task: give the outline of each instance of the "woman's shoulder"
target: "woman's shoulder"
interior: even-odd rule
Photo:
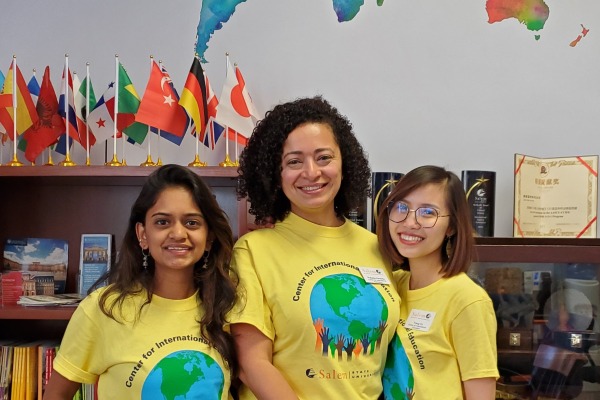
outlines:
[[[478,301],[491,301],[489,296],[485,289],[482,286],[466,273],[462,273],[446,279],[448,287],[452,291],[455,298],[460,301],[468,303]]]

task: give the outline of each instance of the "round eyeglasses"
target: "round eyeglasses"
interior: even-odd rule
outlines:
[[[397,223],[405,221],[410,213],[411,212],[415,212],[415,220],[422,228],[430,228],[434,227],[439,217],[448,217],[451,215],[439,215],[439,211],[437,209],[430,207],[420,207],[414,210],[409,208],[408,204],[401,201],[396,202],[390,202],[387,207],[388,215],[390,221]]]

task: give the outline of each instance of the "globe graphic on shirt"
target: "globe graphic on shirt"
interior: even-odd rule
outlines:
[[[143,400],[170,400],[211,399],[220,400],[224,389],[224,374],[218,363],[209,356],[201,352],[186,350],[172,353],[159,361],[149,374],[144,383],[141,396]]]
[[[382,379],[385,399],[406,400],[412,399],[414,395],[414,378],[413,371],[403,346],[397,334],[395,334],[393,339],[388,348],[387,359]]]
[[[373,285],[368,283],[361,277],[349,274],[337,274],[321,278],[313,287],[310,298],[310,311],[316,333],[316,348],[324,355],[348,360],[354,357],[373,354],[376,349],[380,347],[383,334],[387,328],[388,307],[383,297]]]

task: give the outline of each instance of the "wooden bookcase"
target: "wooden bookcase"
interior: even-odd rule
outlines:
[[[600,247],[600,239],[500,238],[478,238],[476,260],[471,271],[485,286],[494,302],[498,324],[497,344],[498,348],[498,364],[501,376],[497,383],[497,389],[502,396],[496,398],[509,398],[513,395],[529,398],[530,382],[536,381],[542,395],[546,395],[543,390],[575,394],[577,399],[600,399],[600,328]],[[559,384],[550,383],[547,377],[559,370],[557,366],[573,365],[563,371],[570,376]],[[515,288],[520,288],[521,293],[515,294]],[[514,303],[515,298],[522,302]],[[503,298],[503,305],[498,300]]]
[[[86,166],[65,167],[59,166],[35,166],[13,167],[0,166],[0,248],[2,252],[6,238],[40,237],[66,239],[69,244],[68,269],[66,287],[66,292],[77,292],[81,233],[112,233],[116,251],[122,240],[132,204],[137,196],[145,179],[156,168],[152,167],[130,167]],[[42,307],[0,306],[0,339],[14,337],[26,339],[60,338],[75,307]],[[247,205],[245,200],[238,201],[236,195],[237,169],[218,167],[191,168],[212,188],[222,208],[227,212],[235,238],[248,231]]]

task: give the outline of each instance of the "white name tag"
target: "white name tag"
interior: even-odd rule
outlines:
[[[424,332],[428,332],[430,329],[436,314],[435,312],[422,310],[412,309],[409,316],[406,321],[404,327]]]
[[[376,284],[390,284],[390,281],[386,275],[384,270],[380,268],[362,267],[358,267],[358,268],[362,275],[364,279],[367,283]]]

